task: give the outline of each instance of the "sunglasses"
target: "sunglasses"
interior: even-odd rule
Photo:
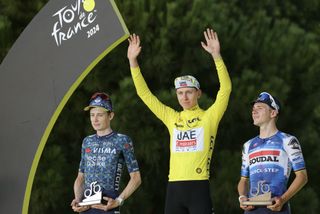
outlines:
[[[91,96],[90,101],[91,101],[97,98],[98,97],[99,97],[103,100],[107,100],[106,101],[110,100],[110,96],[108,94],[100,92],[97,92]]]
[[[269,93],[263,92],[258,96],[258,99],[256,99],[260,101],[271,102],[270,104],[274,109],[279,110],[279,106],[276,103],[274,99]]]

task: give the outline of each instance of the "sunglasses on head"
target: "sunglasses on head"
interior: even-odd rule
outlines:
[[[100,92],[96,92],[98,93],[93,94],[90,99],[91,100],[93,100],[97,98],[98,97],[99,97],[103,100],[110,100],[110,96],[108,94]]]
[[[261,93],[258,97],[258,100],[263,101],[271,101],[271,105],[274,109],[278,110],[279,108],[274,99],[271,95],[265,92]]]

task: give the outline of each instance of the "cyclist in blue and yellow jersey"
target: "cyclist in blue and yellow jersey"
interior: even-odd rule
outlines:
[[[307,173],[301,147],[297,138],[293,136],[278,130],[276,124],[280,110],[280,103],[277,98],[266,92],[262,92],[253,103],[252,112],[253,124],[259,127],[259,135],[251,139],[244,144],[242,152],[242,158],[241,177],[238,184],[238,188],[240,207],[244,210],[246,214],[290,214],[290,207],[288,201],[308,182]],[[260,196],[260,198],[269,194],[274,204],[262,206],[242,205],[243,201],[247,201],[249,197]],[[295,174],[295,178],[287,189],[287,184],[292,169]]]
[[[79,212],[87,214],[120,214],[120,207],[124,202],[138,187],[142,183],[137,161],[134,154],[133,144],[131,140],[128,136],[112,131],[110,123],[114,116],[114,113],[111,100],[108,94],[102,93],[95,93],[91,98],[88,106],[83,110],[90,111],[90,116],[91,124],[96,133],[87,137],[83,140],[80,165],[78,175],[74,184],[74,190],[75,198],[71,204],[72,208],[75,212]],[[83,200],[84,191],[90,189],[93,183],[101,188],[103,197],[107,203],[88,206],[79,206],[79,202]],[[120,179],[125,164],[130,174],[130,179],[127,185],[121,193],[119,191]]]
[[[215,102],[206,110],[201,109],[198,104],[198,100],[201,95],[200,85],[195,77],[188,75],[176,78],[174,84],[178,101],[184,111],[177,111],[161,103],[150,91],[141,73],[138,63],[137,58],[141,51],[140,40],[139,36],[134,34],[130,36],[127,56],[129,60],[132,76],[138,95],[148,107],[165,125],[168,129],[170,134],[170,163],[169,180],[167,188],[165,211],[166,214],[209,214],[213,213],[212,203],[210,198],[209,181],[210,162],[214,146],[218,125],[227,107],[229,98],[231,91],[231,81],[224,63],[220,54],[220,45],[217,34],[211,29],[207,29],[204,34],[206,42],[201,42],[202,47],[211,55],[215,64],[220,83],[220,87]]]

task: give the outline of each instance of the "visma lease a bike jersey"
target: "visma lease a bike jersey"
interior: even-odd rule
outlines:
[[[295,171],[305,169],[305,164],[300,144],[294,136],[278,131],[275,135],[268,138],[262,139],[258,136],[250,140],[244,144],[243,148],[242,161],[241,176],[246,177],[250,177],[250,197],[262,194],[271,190],[272,196],[281,196],[286,190],[289,176],[292,169]]]
[[[120,182],[120,179],[124,165],[125,163],[129,172],[139,171],[137,160],[134,155],[133,144],[131,140],[128,136],[113,132],[111,134],[104,136],[92,135],[87,137],[83,140],[82,147],[82,152],[79,170],[80,172],[84,173],[85,179],[85,189],[89,188],[89,187],[92,182],[96,182],[105,190],[114,190],[118,191]]]
[[[160,102],[150,91],[140,71],[139,67],[135,68],[131,68],[131,72],[138,95],[156,116],[165,124],[169,131],[170,135],[170,164],[169,181],[198,180],[205,180],[209,178],[209,167],[218,125],[226,109],[231,91],[231,82],[226,68],[221,58],[215,61],[220,83],[220,88],[215,103],[204,112],[198,105],[191,109],[178,112]]]

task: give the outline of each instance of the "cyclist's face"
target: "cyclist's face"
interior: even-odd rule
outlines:
[[[185,88],[180,88],[176,90],[177,98],[180,104],[184,110],[190,109],[196,105],[198,104],[198,99],[201,95],[201,90],[199,89],[198,91],[196,88],[184,87]]]
[[[107,111],[102,108],[98,107],[94,108],[93,107],[90,111],[90,118],[92,127],[97,131],[104,131],[109,128],[110,128],[110,121],[111,121],[113,117],[113,113],[111,112],[108,113]]]
[[[273,117],[273,111],[276,111],[272,109],[267,105],[268,104],[257,102],[259,103],[255,103],[252,108],[252,112],[253,124],[257,126],[260,126],[264,124],[269,122]]]

